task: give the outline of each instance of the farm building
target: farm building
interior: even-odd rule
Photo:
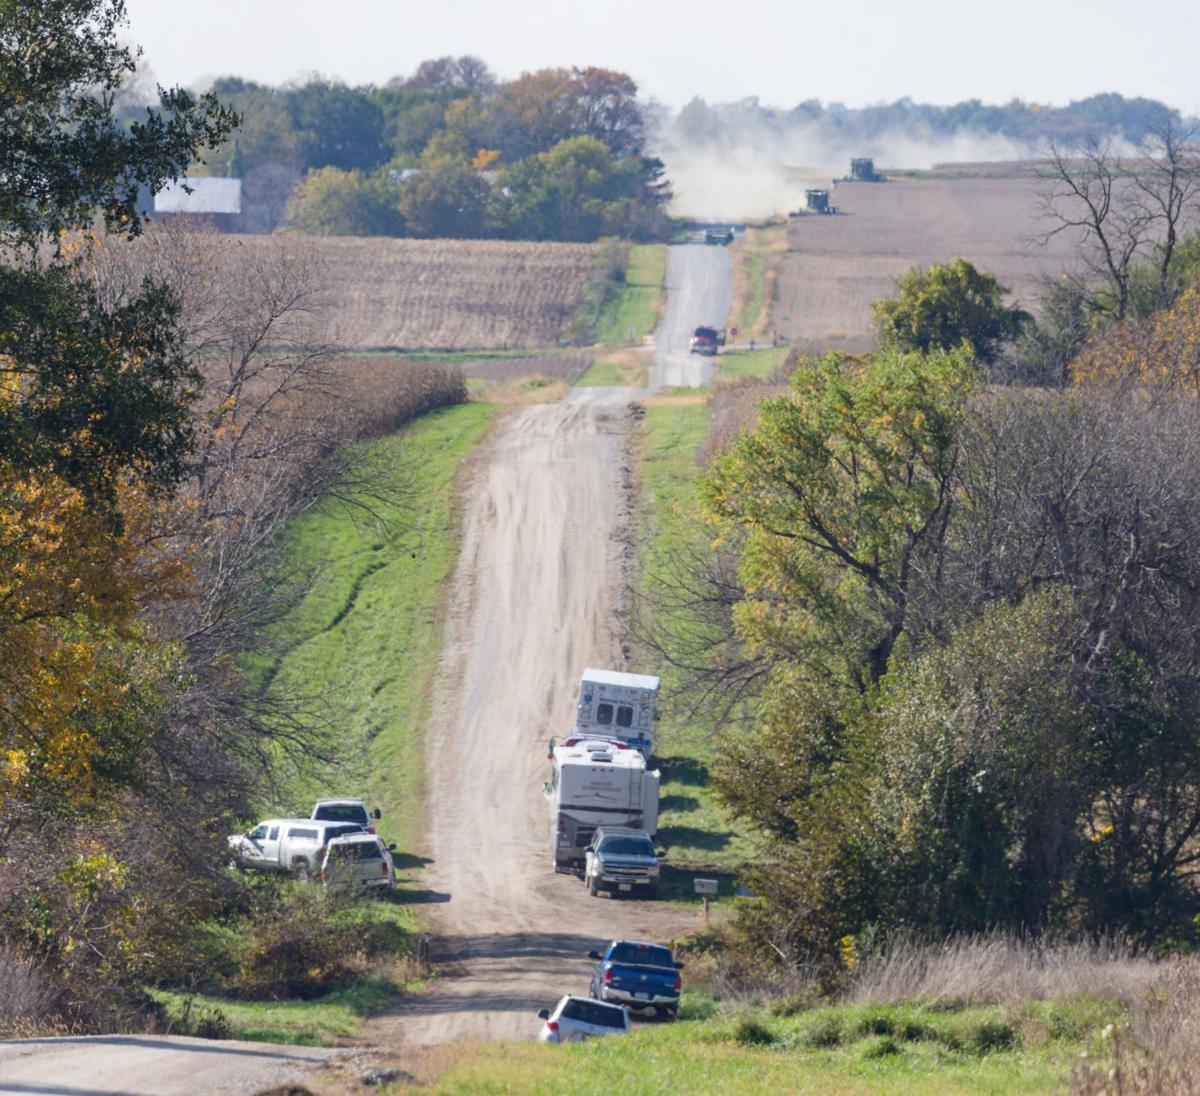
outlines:
[[[234,231],[242,211],[242,180],[234,178],[196,177],[169,183],[154,195],[153,216],[157,219],[168,217],[202,218],[224,231]]]

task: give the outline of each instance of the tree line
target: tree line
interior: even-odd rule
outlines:
[[[1090,258],[1079,277],[1049,287],[1040,319],[1010,306],[997,280],[962,258],[909,272],[874,310],[880,348],[864,356],[792,357],[789,391],[761,403],[756,425],[714,458],[701,484],[705,550],[679,561],[666,591],[646,594],[637,630],[723,724],[713,773],[717,793],[759,842],[738,927],[758,957],[795,966],[816,956],[836,970],[843,956],[900,932],[936,938],[1001,928],[1036,934],[1122,935],[1159,948],[1194,948],[1200,941],[1200,600],[1200,234],[1200,151],[1191,135],[1169,128],[1118,167],[1111,149],[1046,162],[1044,198]],[[665,611],[691,621],[685,647],[654,622]],[[1064,295],[1077,322],[1063,323]]]
[[[371,501],[395,479],[345,455],[349,443],[387,432],[427,408],[466,399],[461,374],[435,365],[382,370],[374,362],[346,365],[329,339],[322,270],[301,239],[280,237],[252,251],[219,246],[221,238],[163,224],[145,232],[136,212],[138,190],[181,174],[205,146],[225,141],[239,119],[217,96],[166,90],[156,111],[128,127],[112,111],[116,91],[135,66],[135,53],[119,40],[125,17],[122,0],[40,0],[6,7],[0,43],[0,748],[0,1032],[136,1028],[154,1008],[144,987],[211,976],[215,955],[204,947],[204,923],[234,926],[243,961],[254,967],[258,923],[287,916],[285,892],[241,881],[225,869],[225,839],[287,772],[339,759],[329,704],[319,696],[278,696],[249,682],[241,660],[316,577],[283,567],[282,529],[291,516],[326,499],[372,521]],[[312,918],[283,937],[331,938]],[[335,969],[300,951],[294,961],[303,968]]]
[[[1001,138],[1034,151],[1050,142],[1073,144],[1100,137],[1137,146],[1167,123],[1178,125],[1184,121],[1177,110],[1155,100],[1139,97],[1128,98],[1112,92],[1095,95],[1060,106],[1015,100],[1005,104],[986,104],[976,98],[949,105],[918,103],[908,98],[858,108],[811,99],[790,108],[769,107],[753,97],[736,103],[710,104],[698,97],[686,104],[671,122],[668,132],[671,142],[683,147],[710,143],[735,147],[764,136],[782,139],[800,132],[825,147],[857,146],[865,153],[876,139],[901,136],[925,144],[952,137]]]
[[[216,80],[212,92],[243,117],[237,133],[205,156],[204,172],[244,178],[245,228],[269,232],[283,221],[308,234],[389,235],[588,241],[607,235],[643,240],[661,238],[668,230],[666,206],[671,194],[660,161],[645,152],[645,123],[634,80],[624,74],[600,68],[546,69],[499,82],[479,59],[469,56],[425,61],[413,75],[376,86],[355,87],[318,78],[297,86],[274,88],[231,77]]]

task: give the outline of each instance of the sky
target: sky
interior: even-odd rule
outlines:
[[[276,85],[316,72],[354,84],[379,83],[414,70],[421,60],[448,54],[477,54],[502,78],[549,66],[597,65],[628,72],[646,96],[678,108],[694,96],[723,103],[755,95],[766,105],[789,107],[809,98],[858,106],[909,97],[921,102],[946,103],[972,98],[1001,104],[1015,98],[1060,105],[1103,90],[1157,98],[1190,114],[1200,114],[1200,67],[1194,60],[1200,32],[1200,4],[1190,0],[695,0],[383,0],[126,0],[130,40],[140,45],[159,83],[197,87],[219,75],[236,75]]]

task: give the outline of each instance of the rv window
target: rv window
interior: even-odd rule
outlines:
[[[633,707],[625,705],[620,705],[617,709],[617,725],[623,728],[628,728],[632,726],[633,718]]]
[[[601,725],[610,725],[613,720],[613,707],[612,703],[602,702],[597,707],[597,723]]]

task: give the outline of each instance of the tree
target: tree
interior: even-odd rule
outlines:
[[[343,172],[334,166],[312,170],[297,184],[288,203],[286,216],[293,228],[308,235],[356,236],[401,235],[405,224],[396,209],[394,192],[384,180],[373,177],[365,180],[360,172]]]
[[[879,301],[872,307],[881,342],[885,345],[923,352],[936,348],[949,349],[965,340],[970,343],[981,362],[990,363],[1003,344],[1016,338],[1032,317],[1020,309],[1006,307],[1003,302],[1006,291],[993,276],[978,270],[964,258],[957,258],[948,263],[931,265],[928,269],[915,268],[897,280],[897,293],[895,297]]]
[[[479,237],[485,235],[485,217],[489,192],[489,186],[466,160],[447,156],[424,157],[418,173],[403,184],[400,191],[399,206],[410,235],[422,237]]]
[[[1087,277],[1102,284],[1108,293],[1092,295],[1093,307],[1120,322],[1131,310],[1134,271],[1139,262],[1153,254],[1158,267],[1156,307],[1167,301],[1174,250],[1182,229],[1200,213],[1200,152],[1191,129],[1182,129],[1170,115],[1154,127],[1133,156],[1122,155],[1111,141],[1090,137],[1079,146],[1052,145],[1042,170],[1041,214],[1053,226],[1040,237],[1043,243],[1064,232],[1076,240]]]
[[[196,97],[181,89],[160,90],[160,107],[124,129],[113,114],[114,99],[125,78],[135,70],[135,53],[117,42],[117,31],[125,21],[123,0],[5,0],[0,7],[0,218],[10,242],[31,248],[42,238],[89,223],[98,209],[112,228],[135,234],[141,222],[135,206],[141,187],[157,190],[165,181],[182,176],[202,147],[220,144],[238,119],[211,95]]]
[[[329,81],[316,79],[284,93],[284,107],[292,129],[296,132],[301,165],[309,168],[334,167],[347,171],[354,170],[371,171],[387,158],[384,136],[384,116],[379,106],[365,91]]]
[[[859,362],[835,354],[795,372],[789,394],[763,402],[755,431],[738,439],[714,464],[701,489],[705,505],[719,527],[738,527],[747,533],[741,568],[748,596],[738,618],[743,637],[752,649],[779,647],[817,679],[864,690],[885,674],[894,646],[906,629],[910,604],[920,583],[937,568],[955,501],[953,489],[960,451],[959,429],[978,376],[972,355],[962,348],[923,355],[889,350]]]

